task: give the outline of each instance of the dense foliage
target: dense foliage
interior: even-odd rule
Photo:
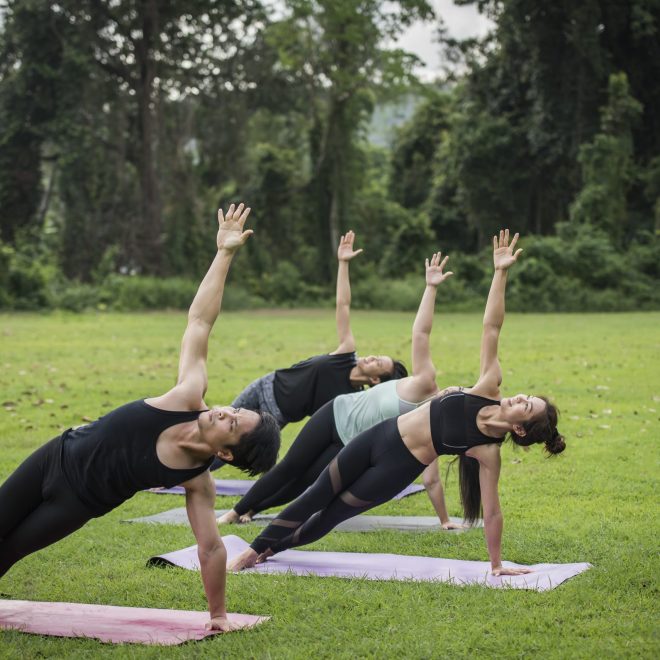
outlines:
[[[416,58],[391,46],[396,35],[415,20],[434,20],[430,4],[422,0],[286,0],[277,11],[260,0],[197,0],[193,2],[61,0],[57,3],[9,0],[3,5],[0,37],[0,306],[8,308],[133,308],[186,307],[212,255],[214,209],[241,198],[253,207],[251,222],[258,236],[235,264],[228,306],[321,305],[332,301],[335,245],[341,232],[352,227],[366,252],[352,268],[356,306],[397,309],[416,307],[423,258],[440,247],[451,254],[456,279],[448,289],[449,304],[461,310],[480,306],[489,281],[487,247],[493,231],[505,225],[524,234],[525,260],[512,281],[511,305],[524,310],[620,310],[660,308],[658,273],[660,261],[660,8],[651,0],[540,3],[533,0],[479,0],[475,3],[494,20],[494,30],[485,40],[456,42],[441,31],[449,72],[445,79],[422,86],[412,74]],[[413,98],[417,108],[386,148],[369,142],[369,126],[374,109]]]

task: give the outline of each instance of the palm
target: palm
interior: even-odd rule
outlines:
[[[426,284],[432,286],[437,286],[453,274],[451,271],[447,272],[442,272],[448,260],[448,256],[441,260],[441,254],[439,251],[438,253],[434,253],[430,261],[426,259]]]
[[[362,252],[362,249],[356,250],[353,249],[355,235],[353,231],[349,231],[346,235],[341,236],[340,243],[338,249],[337,256],[339,261],[349,261]]]
[[[517,261],[518,257],[523,249],[519,249],[514,252],[514,248],[520,235],[516,232],[509,245],[509,229],[500,230],[499,236],[493,236],[493,256],[494,266],[496,270],[507,270],[511,265]]]
[[[218,219],[219,227],[217,235],[217,246],[218,250],[223,249],[232,252],[245,243],[249,236],[253,233],[252,230],[243,231],[244,224],[250,212],[251,208],[245,208],[242,202],[236,209],[232,203],[225,216],[221,210],[218,211]]]

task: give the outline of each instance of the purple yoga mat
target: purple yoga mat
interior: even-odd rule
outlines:
[[[233,480],[221,479],[215,479],[216,495],[229,496],[241,496],[247,493],[253,484],[254,480],[247,480],[239,479]],[[181,495],[185,494],[185,489],[180,486],[176,486],[169,488],[157,488],[149,489],[148,492],[159,494],[177,494]],[[424,487],[418,484],[411,484],[392,499],[401,499],[410,495],[423,491]]]
[[[528,566],[533,572],[526,575],[497,577],[490,575],[490,562],[483,562],[388,554],[327,552],[287,550],[245,572],[261,573],[283,573],[324,577],[359,578],[378,580],[406,580],[447,582],[458,585],[477,584],[488,587],[498,588],[502,587],[543,591],[552,589],[568,579],[588,569],[591,565],[587,563],[559,564],[539,564]],[[185,549],[149,558],[148,565],[168,564],[191,570],[199,570],[196,545]],[[239,537],[231,535],[222,537],[228,553],[228,562],[248,547],[248,543]],[[505,567],[521,567],[521,565],[503,561]]]
[[[109,606],[54,602],[37,602],[17,600],[0,600],[0,629],[15,629],[22,632],[49,636],[94,638],[104,642],[119,643],[135,643],[159,645],[176,645],[184,642],[200,640],[220,632],[206,630],[205,625],[209,620],[208,612]],[[270,618],[266,617],[228,613],[228,619],[244,628],[255,626]]]
[[[255,482],[252,480],[236,479],[232,480],[226,479],[215,479],[216,495],[229,496],[241,496],[246,494]],[[159,494],[172,494],[185,495],[185,489],[181,486],[175,486],[170,488],[157,488],[149,489],[148,492]]]

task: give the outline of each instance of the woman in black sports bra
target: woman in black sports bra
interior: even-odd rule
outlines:
[[[327,533],[342,521],[372,508],[388,500],[413,480],[439,455],[450,454],[459,456],[461,497],[466,519],[475,521],[483,504],[484,528],[493,575],[513,575],[530,571],[502,567],[501,560],[502,515],[499,504],[497,487],[500,469],[500,446],[508,433],[519,446],[543,442],[548,453],[560,453],[566,447],[557,430],[557,409],[545,398],[520,394],[514,397],[502,398],[500,392],[502,374],[497,355],[499,334],[504,320],[504,304],[507,269],[516,262],[521,250],[513,251],[519,236],[515,234],[509,246],[509,230],[503,230],[494,240],[494,274],[484,314],[480,376],[472,388],[452,387],[442,391],[430,402],[395,419],[387,420],[360,434],[336,456],[312,486],[285,510],[255,540],[250,547],[229,565],[229,570],[238,570],[266,560],[271,555],[289,548],[313,542]]]

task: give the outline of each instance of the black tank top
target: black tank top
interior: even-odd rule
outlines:
[[[490,405],[499,405],[498,401],[460,391],[456,391],[432,400],[430,407],[431,436],[434,448],[439,455],[448,454],[464,454],[467,449],[479,445],[502,442],[504,438],[493,438],[482,433],[478,428],[476,421],[478,412],[484,407]]]
[[[172,469],[161,463],[156,454],[156,442],[162,431],[176,424],[197,419],[201,411],[164,411],[151,406],[141,400],[121,406],[92,423],[63,433],[62,465],[64,473],[74,491],[83,502],[96,511],[105,512],[117,506],[141,490],[157,486],[169,487],[180,484],[204,472],[212,463],[213,455],[201,466],[189,469]]]

